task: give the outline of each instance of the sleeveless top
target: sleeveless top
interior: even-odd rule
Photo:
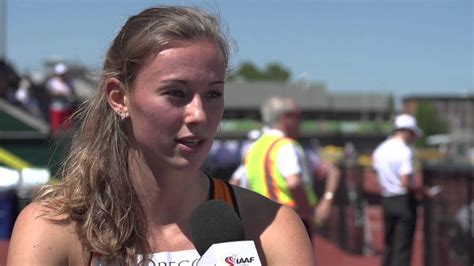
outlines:
[[[151,254],[150,258],[142,262],[145,265],[196,265],[197,261],[199,260],[200,256],[196,250],[192,249],[193,250],[187,250],[168,252],[162,252]],[[208,200],[221,200],[227,203],[232,208],[240,218],[240,214],[233,188],[230,184],[221,179],[211,178],[209,176],[210,184]],[[108,264],[105,261],[101,260],[98,254],[91,252],[91,254],[88,265],[93,266],[103,266]],[[142,256],[138,256],[138,260],[141,260]]]
[[[294,140],[290,138],[272,134],[263,134],[250,148],[246,155],[245,162],[245,166],[250,189],[281,204],[292,207],[296,207],[296,203],[286,179],[278,170],[277,159],[280,152],[286,145],[293,145],[297,149],[302,150],[301,145]],[[304,189],[310,206],[315,206],[317,202],[317,198],[311,185],[304,182]]]

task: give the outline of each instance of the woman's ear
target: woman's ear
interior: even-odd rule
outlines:
[[[128,117],[128,96],[126,92],[122,83],[118,79],[114,78],[109,78],[106,83],[106,94],[108,102],[112,109],[123,119]]]

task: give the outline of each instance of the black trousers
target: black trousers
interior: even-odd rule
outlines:
[[[409,266],[411,260],[413,237],[416,224],[416,216],[417,202],[414,196],[410,194],[398,196],[386,197],[382,198],[382,204],[384,216],[385,246],[382,264],[384,266]]]

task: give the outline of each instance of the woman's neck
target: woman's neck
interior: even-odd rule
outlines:
[[[208,178],[197,169],[189,170],[185,171],[181,169],[163,169],[158,176],[146,165],[130,163],[130,176],[135,187],[148,221],[154,223],[163,224],[174,223],[187,218],[195,207],[207,199],[209,188],[209,183]]]

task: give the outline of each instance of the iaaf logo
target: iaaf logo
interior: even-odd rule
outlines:
[[[240,258],[235,255],[227,257],[223,260],[230,266],[239,265],[247,265],[247,263],[252,263],[255,259],[255,257],[244,257]]]

